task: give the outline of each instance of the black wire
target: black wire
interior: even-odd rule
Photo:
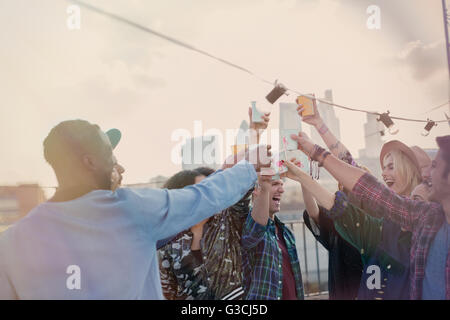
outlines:
[[[68,0],[97,13],[111,18],[126,24],[130,26],[152,34],[163,39],[185,48],[196,52],[216,60],[229,66],[251,75],[257,78],[261,81],[267,84],[273,85],[273,82],[270,81],[263,78],[246,68],[233,63],[227,60],[223,59],[175,38],[171,37],[147,27],[117,15],[83,2],[76,0]],[[368,114],[381,115],[379,112],[373,112],[360,109],[352,108],[326,101],[321,99],[315,98],[316,100],[326,104],[350,111],[361,112]],[[391,119],[414,122],[420,122],[427,123],[427,120],[412,119],[400,117],[390,116]],[[287,88],[290,91],[305,96],[309,96],[296,91],[297,90]],[[434,122],[436,123],[447,122],[447,120],[439,120]]]

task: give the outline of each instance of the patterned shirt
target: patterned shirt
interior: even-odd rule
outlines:
[[[442,206],[438,203],[433,202],[415,201],[405,197],[400,196],[379,182],[371,175],[365,174],[357,182],[349,196],[350,201],[360,208],[373,214],[387,218],[398,224],[405,229],[413,233],[411,246],[410,265],[410,299],[422,299],[422,294],[423,282],[429,249],[437,233],[445,222],[445,214]],[[445,277],[446,289],[446,299],[450,300],[450,256],[448,251],[446,257]],[[349,202],[343,201],[341,205],[346,206]]]
[[[295,244],[295,239],[291,231],[275,216],[274,220],[269,219],[267,225],[263,226],[255,222],[250,212],[243,228],[242,239],[244,278],[244,287],[246,296],[246,300],[281,300],[282,296],[282,285],[283,281],[282,266],[282,252],[278,244],[277,238],[276,225],[282,230],[287,250],[289,254],[291,265],[295,280],[295,285],[298,299],[303,300],[304,296],[300,265]]]
[[[214,298],[208,290],[206,280],[206,272],[202,261],[198,259],[191,249],[193,234],[189,231],[185,231],[176,236],[177,237],[160,249],[158,251],[160,266],[161,283],[164,296],[169,300],[201,300]]]
[[[239,202],[210,218],[203,228],[203,235],[201,241],[201,248],[202,262],[195,258],[190,249],[192,242],[192,233],[188,230],[181,233],[167,245],[159,251],[161,277],[161,281],[164,293],[167,299],[208,300],[216,299],[229,300],[241,299],[243,294],[242,281],[242,263],[241,240],[242,228],[249,211],[251,189]]]
[[[201,246],[205,267],[207,274],[208,286],[213,294],[217,299],[228,300],[242,299],[243,295],[243,289],[242,285],[243,277],[241,238],[244,223],[250,210],[250,197],[253,189],[251,189],[244,198],[234,205],[215,215],[205,224],[203,236],[201,242]]]

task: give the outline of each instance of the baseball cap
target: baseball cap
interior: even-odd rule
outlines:
[[[113,128],[105,132],[109,139],[112,147],[114,150],[116,146],[117,146],[121,139],[122,134],[121,134],[120,130],[116,129],[117,128]]]

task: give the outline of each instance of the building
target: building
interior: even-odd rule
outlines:
[[[182,157],[182,170],[192,170],[196,168],[206,166],[214,169],[218,169],[221,165],[220,150],[219,141],[217,136],[203,136],[199,137],[196,137],[186,140],[186,143],[182,147],[181,153]]]
[[[336,116],[334,107],[326,103],[321,102],[317,102],[317,107],[320,114],[324,122],[328,127],[331,132],[335,135],[338,140],[341,140],[340,129],[340,121]],[[324,98],[320,99],[333,103],[333,97],[332,90],[330,89],[325,91]],[[322,141],[320,134],[315,130],[311,130],[311,137],[313,141]]]
[[[43,191],[38,184],[23,184],[18,186],[0,186],[0,232],[4,230],[8,225],[12,224],[25,216],[30,211],[39,204],[47,200]]]
[[[368,168],[371,172],[377,179],[381,179],[381,174],[382,172],[379,159],[380,152],[384,142],[382,139],[385,133],[384,128],[382,123],[377,120],[377,115],[367,114],[367,122],[364,124],[365,148],[359,150],[359,157],[357,160],[358,163]]]

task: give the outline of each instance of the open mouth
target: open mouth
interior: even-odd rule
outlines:
[[[271,199],[274,201],[276,205],[280,205],[280,200],[282,199],[278,196],[275,196]]]
[[[388,187],[390,188],[394,185],[394,181],[390,180],[386,180],[385,182]]]

